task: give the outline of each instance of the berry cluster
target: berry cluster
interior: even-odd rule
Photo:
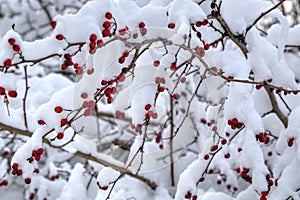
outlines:
[[[162,138],[162,133],[160,132],[156,133],[155,131],[156,138],[155,136],[155,141],[156,143],[160,143]]]
[[[42,148],[38,148],[40,149],[34,150],[32,152],[32,157],[29,158],[28,161],[31,162],[34,160],[39,161],[41,158],[42,153],[43,155],[44,149]]]
[[[146,35],[147,33],[147,28],[144,26],[146,26],[144,22],[140,22],[138,26],[139,26],[139,29],[142,36]]]
[[[154,119],[158,118],[157,117],[157,113],[152,110],[150,110],[152,106],[150,105],[152,104],[146,104],[145,107],[146,112],[147,111],[145,115],[145,119],[148,120],[152,117]]]
[[[111,13],[110,12],[106,12],[105,17],[107,19],[103,24],[103,26],[104,30],[103,28],[102,33],[103,37],[107,37],[111,36],[111,34],[112,22],[111,22],[107,20],[111,20],[113,17]]]
[[[59,175],[57,173],[56,175],[52,175],[50,178],[50,180],[54,181],[55,180],[59,178]]]
[[[125,117],[125,113],[121,111],[117,110],[115,113],[115,117],[118,119],[123,118]]]
[[[189,191],[188,191],[185,196],[185,199],[196,200],[197,200],[197,195],[191,195],[193,194]]]
[[[232,129],[237,129],[235,128],[239,129],[243,127],[241,126],[245,125],[241,122],[239,122],[237,118],[232,118],[234,119],[228,120],[228,125],[230,125]]]
[[[8,181],[5,179],[1,181],[0,182],[0,186],[7,186],[8,185]]]
[[[257,136],[256,134],[256,139],[260,142],[266,144],[268,144],[270,140],[270,138],[267,134],[266,132],[263,132],[259,133]]]
[[[119,59],[118,62],[121,64],[123,64],[128,56],[129,56],[129,53],[126,49],[125,53],[124,51],[122,55]]]
[[[247,168],[244,167],[242,171],[241,173],[240,171],[240,177],[246,181],[247,182],[251,184],[252,184],[252,177],[248,174],[250,170],[251,169]],[[240,169],[238,168],[236,171],[239,173]]]
[[[64,59],[65,59],[62,65],[61,66],[62,70],[66,70],[68,67],[73,65],[75,63],[73,63],[71,54],[67,53],[65,54],[64,55]]]
[[[13,90],[9,90],[7,93],[8,96],[12,98],[16,98],[17,96],[17,91]],[[4,87],[0,86],[0,95],[6,95],[6,89]]]
[[[107,98],[106,100],[108,104],[111,104],[113,102],[113,98],[112,95],[116,93],[117,89],[117,88],[113,86],[111,87],[107,87],[104,91],[104,93]]]
[[[166,82],[164,77],[155,77],[155,80],[154,80],[156,84],[164,84]]]
[[[84,105],[82,106],[86,108],[86,110],[84,112],[84,116],[90,116],[93,111],[94,113],[96,104],[94,100],[90,100],[90,101],[85,100],[82,105]]]
[[[173,62],[170,67],[170,68],[172,71],[176,71],[177,67],[177,66],[176,62]]]
[[[131,126],[132,130],[133,129],[137,132],[141,133],[143,125],[141,124],[135,124],[137,125],[133,124]]]
[[[14,163],[12,166],[12,174],[14,175],[21,176],[23,173],[22,169],[19,169],[19,167],[18,163]],[[30,184],[31,182],[31,178],[25,178],[24,181],[26,184]]]
[[[8,41],[9,45],[12,47],[13,51],[18,52],[20,52],[21,49],[19,45],[17,43],[16,45],[16,40],[13,38],[9,38]]]
[[[195,22],[195,25],[196,27],[205,26],[208,24],[208,20],[206,19],[202,20],[204,21],[199,21]]]
[[[205,49],[201,47],[198,47],[198,46],[194,49],[196,53],[196,54],[200,56],[200,57],[204,57],[205,55]]]

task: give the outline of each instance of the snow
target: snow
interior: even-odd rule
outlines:
[[[259,21],[267,23],[269,18],[278,20],[268,28],[261,23],[263,31],[254,26],[246,33],[246,29],[264,12],[271,8],[277,2],[248,0],[243,1],[233,0],[221,1],[220,14],[234,35],[245,37],[245,47],[248,51],[246,57],[236,44],[227,37],[215,48],[211,45],[200,60],[195,53],[195,48],[209,44],[223,36],[208,25],[195,26],[196,22],[206,19],[217,29],[224,31],[218,21],[211,16],[211,2],[219,5],[220,1],[205,1],[199,6],[197,0],[114,0],[100,0],[90,1],[83,6],[81,2],[73,0],[63,1],[53,0],[46,1],[51,18],[58,24],[50,31],[49,20],[38,2],[29,2],[8,1],[4,3],[5,12],[0,21],[1,28],[9,32],[0,31],[0,66],[8,58],[12,59],[12,63],[25,62],[13,67],[6,67],[7,71],[0,74],[0,86],[8,90],[18,90],[17,98],[8,97],[9,117],[6,104],[0,103],[1,116],[0,123],[32,133],[31,138],[15,137],[6,131],[0,138],[0,153],[7,150],[12,156],[0,158],[0,183],[4,178],[9,180],[9,186],[16,187],[15,180],[20,181],[18,191],[24,191],[24,196],[19,197],[11,192],[5,193],[4,197],[17,199],[28,198],[31,192],[35,192],[38,199],[105,199],[112,188],[110,199],[184,199],[188,192],[202,200],[218,199],[227,200],[235,199],[246,200],[259,199],[262,191],[268,191],[267,173],[273,181],[278,178],[278,185],[270,188],[268,199],[298,198],[299,176],[298,168],[300,156],[299,120],[300,116],[299,95],[289,94],[280,96],[274,92],[280,111],[289,120],[286,128],[279,119],[264,88],[257,90],[252,81],[263,83],[268,80],[272,87],[296,90],[299,86],[299,49],[290,45],[299,45],[299,25],[289,28],[287,19],[279,9],[275,9]],[[83,75],[76,75],[72,65],[65,71],[60,69],[66,53],[72,54],[72,61],[82,67]],[[102,39],[105,45],[97,48],[95,54],[89,53],[90,34],[96,34],[98,39]],[[235,172],[236,168],[248,168],[253,183],[248,184]],[[111,31],[119,36],[103,37],[102,33],[104,21],[110,21],[112,25]],[[117,87],[112,104],[106,102],[104,91],[108,87]],[[25,92],[24,67],[27,63],[29,87],[25,108],[23,104]],[[33,152],[41,147],[45,150],[40,161],[28,162]],[[22,177],[12,177],[10,169],[13,163],[18,163],[23,172]],[[82,115],[87,108],[82,108],[84,101],[96,104],[87,109],[98,111],[97,116],[93,111],[89,117]],[[146,104],[151,104],[151,112],[157,113],[157,119],[145,120]],[[243,130],[230,128],[227,123],[234,118],[243,124]],[[256,136],[264,131],[271,139],[267,145],[258,141]],[[121,74],[126,76],[125,82],[116,81],[107,85],[101,84],[102,80],[114,80]],[[14,52],[8,40],[14,37],[22,52]],[[229,81],[208,71],[216,69],[224,77],[230,76],[239,81]],[[174,62],[178,65],[192,58],[192,60],[175,71],[169,68]],[[152,190],[143,182],[143,178],[157,184],[156,190]],[[14,29],[8,30],[9,24],[8,15],[18,22]],[[76,152],[92,157],[94,161],[89,161],[85,158],[73,158]],[[73,117],[79,118],[64,126],[60,125],[62,117],[72,121]],[[142,35],[139,22],[144,22],[148,34]],[[121,65],[119,59],[126,50],[130,53]],[[172,117],[170,102],[171,95],[179,93],[179,99],[173,98]],[[132,172],[133,176],[121,175],[118,168]],[[157,37],[171,41],[167,45],[156,41]],[[124,112],[125,118],[115,119],[117,111]],[[24,178],[32,178],[32,184],[23,186]],[[211,145],[218,145],[219,151],[214,154],[211,150]],[[141,131],[131,129],[131,125],[142,125]],[[110,186],[106,191],[99,189],[96,182],[103,186]],[[123,28],[129,28],[124,36],[118,33]],[[63,110],[60,114],[54,110],[56,106],[61,106]],[[28,129],[24,122],[24,110],[26,110]],[[57,132],[64,132],[64,138],[58,139]],[[105,17],[107,12],[112,12],[112,20]],[[157,77],[166,79],[160,83],[154,82]],[[169,23],[175,23],[175,29],[167,28]],[[196,92],[199,78],[204,80]],[[201,176],[205,177],[204,183],[197,183]],[[56,38],[57,34],[63,34],[63,41]],[[159,66],[152,65],[155,60],[161,61]],[[89,69],[95,69],[94,74],[86,74]],[[203,159],[207,153],[213,161]],[[171,186],[171,175],[174,176],[175,184]],[[44,120],[47,124],[39,125],[38,120]],[[224,158],[225,153],[230,153],[230,159]],[[163,92],[158,92],[158,87],[165,87]],[[37,168],[41,170],[39,174],[32,171]],[[222,180],[222,184],[217,185],[215,180]],[[123,67],[130,67],[126,74]],[[293,138],[293,146],[287,142]],[[223,139],[227,140],[226,144],[220,144]],[[43,144],[43,140],[48,140],[49,144]],[[33,14],[31,6],[37,9]],[[57,175],[58,179],[48,180]],[[81,96],[86,91],[87,98]],[[6,98],[1,94],[1,102]],[[158,132],[162,136],[158,142]],[[213,175],[206,171],[214,170]],[[171,165],[175,170],[171,174]],[[137,32],[138,38],[132,37]],[[36,63],[36,59],[44,60]],[[175,132],[175,137],[169,140]],[[233,187],[238,189],[235,193]]]

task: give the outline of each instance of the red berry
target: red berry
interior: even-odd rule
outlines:
[[[186,195],[185,196],[186,199],[190,199],[192,196],[191,192],[188,191]]]
[[[125,79],[125,75],[124,74],[120,74],[118,77],[118,81],[121,82],[123,82]]]
[[[218,148],[218,146],[217,145],[213,145],[212,147],[211,145],[210,151],[213,152],[217,150]]]
[[[37,155],[33,157],[36,159],[34,160],[39,161],[41,157],[39,156],[41,155]]]
[[[201,25],[206,26],[208,24],[208,20],[206,19],[202,21],[201,24]]]
[[[103,39],[102,41],[101,39],[97,41],[97,46],[99,47],[103,47],[104,45]]]
[[[105,190],[109,189],[108,188],[108,186],[104,186],[100,189]]]
[[[38,120],[38,124],[41,125],[45,125],[46,124],[44,120]]]
[[[101,83],[101,85],[107,85],[108,83],[108,81],[104,80],[102,80]]]
[[[207,153],[204,157],[204,160],[208,160],[209,159],[209,155]]]
[[[207,120],[203,118],[201,118],[200,121],[201,123],[206,124],[207,122]]]
[[[163,147],[163,144],[159,144],[159,148],[162,149],[163,149],[164,145]]]
[[[145,23],[144,22],[140,22],[139,24],[139,28],[144,28],[145,27]]]
[[[91,34],[90,37],[90,41],[96,41],[97,39],[97,35],[95,34]]]
[[[1,184],[5,186],[9,185],[8,184],[8,181],[6,180],[2,180]]]
[[[17,170],[19,166],[18,163],[14,163],[12,166],[12,168]]]
[[[127,30],[124,28],[125,29],[120,29],[119,31],[119,35],[125,35]]]
[[[159,87],[158,91],[159,89],[159,92],[164,92],[164,87]]]
[[[172,97],[174,100],[178,100],[179,98],[179,94],[176,93],[172,95]]]
[[[63,110],[64,109],[60,106],[56,106],[54,110],[55,110],[56,113],[61,113]]]
[[[198,27],[202,26],[201,25],[201,23],[202,22],[199,21],[195,22],[195,25]]]
[[[204,47],[205,50],[208,50],[210,45],[209,44],[205,44]]]
[[[151,104],[146,104],[145,106],[145,110],[150,110],[151,108]]]
[[[146,35],[147,33],[147,28],[141,28],[140,31],[142,36]]]
[[[110,104],[113,102],[113,98],[110,96],[108,96],[107,99],[107,103]]]
[[[66,118],[62,118],[64,119],[61,119],[61,126],[63,126],[67,124],[68,122],[68,120]]]
[[[156,84],[160,84],[160,79],[161,81],[160,77],[155,77],[155,82]]]
[[[57,24],[57,22],[56,21],[52,21],[51,24],[50,24],[53,29],[55,29],[55,28]]]
[[[104,29],[102,32],[103,37],[107,37],[110,36],[110,30],[108,29]]]
[[[213,126],[212,129],[212,131],[217,131],[218,129],[218,127],[217,126]]]
[[[61,68],[63,70],[65,70],[69,67],[67,65],[63,64],[62,63]]]
[[[121,65],[122,64],[125,62],[125,57],[123,56],[121,56],[118,61]]]
[[[111,24],[109,21],[105,21],[103,24],[103,27],[106,29],[110,28]]]
[[[31,182],[31,178],[25,178],[24,181],[26,184],[30,184]]]
[[[160,61],[159,60],[155,60],[153,63],[153,64],[154,67],[158,67],[160,65]]]
[[[64,39],[64,36],[62,34],[58,34],[57,36],[56,34],[56,39],[60,41]]]
[[[237,118],[234,118],[230,121],[235,125],[239,124],[238,123],[238,119]]]
[[[197,195],[194,195],[192,198],[192,200],[197,200]]]
[[[294,142],[294,138],[290,138],[288,141],[288,145],[289,147],[293,146]]]
[[[37,151],[38,154],[41,155],[42,155],[44,151],[43,148],[39,148]]]
[[[224,145],[228,142],[227,141],[226,139],[222,139],[221,142],[222,145]]]
[[[91,110],[90,109],[86,109],[84,112],[84,116],[86,117],[91,115]]]
[[[134,39],[138,38],[138,33],[134,33],[132,36],[133,40]]]
[[[78,67],[75,71],[77,75],[81,75],[83,73],[83,69],[80,67]]]
[[[4,64],[5,67],[7,67],[11,66],[12,62],[11,59],[6,59],[3,64]]]
[[[169,23],[168,26],[168,28],[173,29],[175,28],[175,24],[173,23]]]
[[[17,52],[21,51],[20,50],[20,46],[18,45],[13,45],[13,50]]]
[[[13,46],[15,44],[16,40],[13,38],[9,38],[8,41],[9,44]]]
[[[4,95],[5,93],[5,88],[0,86],[0,95]]]
[[[87,70],[87,74],[90,75],[94,73],[94,68],[91,68]]]
[[[106,12],[105,14],[105,18],[109,20],[112,18],[112,14],[110,12]]]
[[[227,153],[223,156],[227,159],[230,158],[230,153]]]
[[[18,169],[20,170],[17,170],[17,175],[20,176],[24,173],[23,172],[22,169]]]
[[[63,132],[59,132],[57,135],[57,139],[62,139],[64,137],[64,133]]]
[[[81,95],[81,98],[86,99],[88,96],[89,95],[85,92],[84,91]]]

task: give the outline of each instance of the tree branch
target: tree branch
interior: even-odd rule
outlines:
[[[143,182],[147,185],[152,189],[155,190],[156,188],[156,184],[150,180],[137,174],[132,173],[131,171],[125,168],[111,163],[105,160],[99,158],[93,155],[84,153],[79,151],[77,151],[74,155],[82,158],[88,160],[93,161],[102,165],[106,167],[110,167],[117,171],[121,172],[121,173],[129,176],[139,180]],[[1,123],[0,124],[0,129],[9,131],[11,133],[18,134],[24,136],[31,137],[33,133],[29,131],[22,130],[8,125]],[[43,138],[43,143],[47,144],[52,147],[65,151],[65,150],[59,147],[55,146],[52,145],[50,141],[45,138]]]

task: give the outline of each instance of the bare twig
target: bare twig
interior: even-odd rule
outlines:
[[[27,131],[28,129],[27,117],[26,108],[26,101],[29,88],[30,88],[28,84],[27,66],[26,64],[24,67],[25,83],[25,91],[24,96],[22,100],[23,100],[23,108],[24,124]]]
[[[173,149],[173,142],[174,126],[174,108],[172,95],[170,93],[170,138],[169,142],[170,154],[170,170],[171,182],[171,186],[175,186],[174,173],[174,166]]]
[[[286,1],[287,0],[280,0],[279,2],[272,7],[266,11],[262,13],[261,14],[257,19],[256,17],[256,19],[251,25],[247,27],[246,32],[247,33],[252,27],[256,25],[259,20],[272,11],[282,4],[282,3]]]

